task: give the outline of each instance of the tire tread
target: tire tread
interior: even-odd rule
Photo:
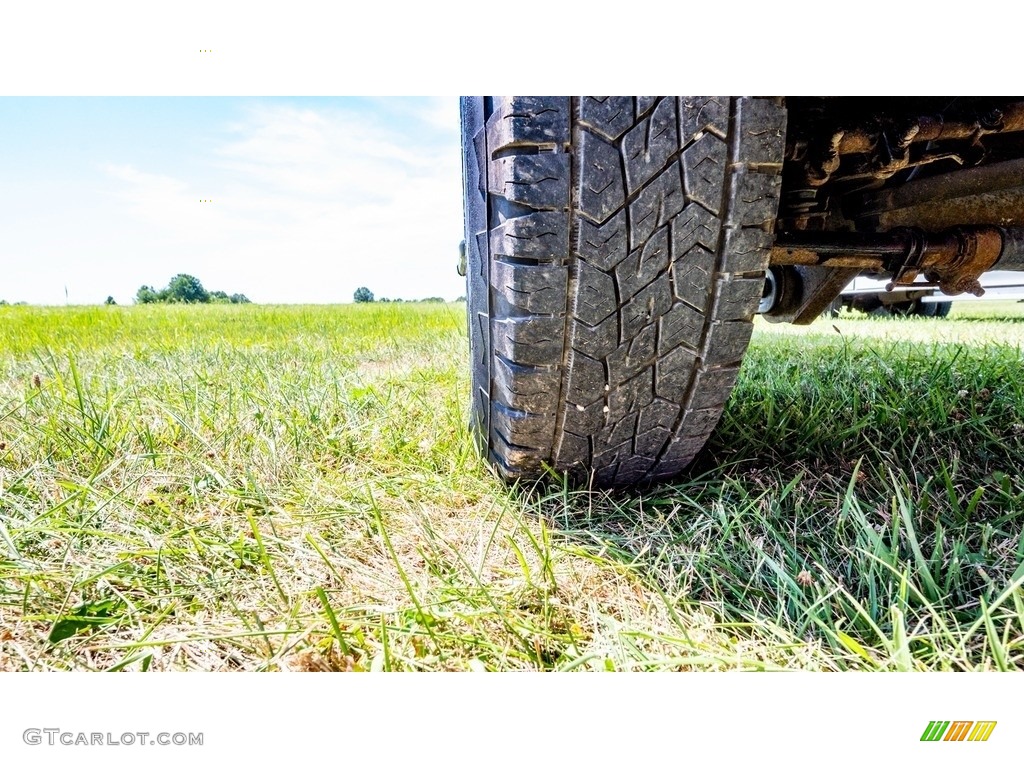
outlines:
[[[483,345],[483,359],[473,360],[474,422],[493,464],[508,478],[534,478],[549,466],[606,487],[628,485],[676,476],[690,462],[715,428],[749,342],[778,205],[786,110],[774,99],[710,97],[487,97],[463,100],[470,296],[472,345]],[[478,317],[489,318],[485,333]]]

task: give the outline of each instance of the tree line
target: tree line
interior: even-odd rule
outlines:
[[[237,293],[229,295],[223,291],[209,291],[205,289],[199,279],[191,275],[181,273],[172,278],[166,287],[162,289],[156,289],[146,285],[141,286],[136,293],[135,302],[139,304],[162,303],[219,303],[248,304],[252,301],[243,294]]]
[[[429,297],[421,299],[405,300],[400,298],[390,299],[385,297],[375,298],[374,294],[366,287],[358,287],[354,293],[353,298],[354,302],[359,303],[370,303],[374,302],[383,303],[401,303],[405,302],[416,303],[443,303],[447,300],[441,297]],[[465,301],[465,296],[457,298],[456,301]]]

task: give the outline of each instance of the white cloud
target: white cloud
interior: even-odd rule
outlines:
[[[464,289],[454,270],[458,241],[462,235],[457,103],[453,100],[409,109],[388,110],[316,109],[266,104],[251,109],[216,146],[200,178],[175,177],[128,165],[107,165],[104,171],[117,182],[118,201],[148,236],[148,271],[194,271],[209,288],[245,292],[258,301],[349,301],[356,286],[367,285],[379,296],[457,296]]]

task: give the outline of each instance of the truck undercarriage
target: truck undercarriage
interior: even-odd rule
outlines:
[[[787,125],[779,210],[762,313],[769,321],[807,324],[830,306],[853,277],[862,274],[888,278],[893,289],[915,284],[915,288],[937,288],[947,295],[983,292],[978,279],[988,270],[1024,270],[1024,99],[1005,97],[824,98],[792,97],[786,99]]]

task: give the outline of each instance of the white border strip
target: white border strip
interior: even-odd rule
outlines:
[[[401,675],[139,674],[6,675],[0,679],[0,751],[7,765],[73,764],[77,766],[293,764],[332,755],[336,764],[436,764],[454,768],[597,765],[627,766],[704,764],[743,765],[952,765],[1018,759],[1024,748],[1017,698],[1021,679],[1013,674],[806,674],[753,675],[713,673],[612,675],[470,674]],[[51,728],[67,733],[108,734],[117,742],[123,733],[202,733],[203,746],[98,745],[70,746],[25,743],[27,730]],[[920,742],[927,724],[935,720],[996,720],[998,725],[987,742]]]

